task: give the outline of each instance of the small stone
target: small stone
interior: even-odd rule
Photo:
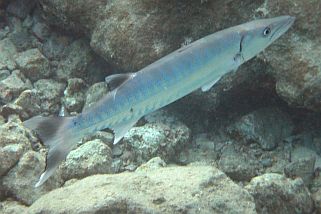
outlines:
[[[321,213],[321,188],[316,192],[314,193],[312,197],[313,197],[316,211],[316,213]]]
[[[260,162],[263,166],[264,167],[271,167],[273,164],[273,162],[271,158],[263,158],[265,159],[261,159]]]
[[[93,134],[88,136],[85,136],[83,139],[84,142],[89,141],[91,141],[95,139],[99,139],[100,140],[111,148],[113,147],[113,139],[114,137],[112,133],[104,131],[98,131]],[[121,144],[118,144],[114,146],[120,145]]]
[[[224,140],[209,139],[205,134],[199,134],[193,136],[193,141],[189,147],[181,151],[177,160],[178,162],[182,164],[186,164],[199,161],[202,162],[212,163],[213,162],[219,158],[219,154],[218,150],[219,142],[224,142]]]
[[[37,22],[32,26],[32,31],[34,36],[35,35],[37,39],[39,39],[42,43],[50,34],[49,28],[45,23],[41,22]]]
[[[8,34],[10,31],[9,27],[8,26],[4,26],[6,27],[0,29],[0,40],[4,39]]]
[[[259,144],[263,150],[267,150],[269,151],[275,149],[280,142],[287,137],[289,137],[293,129],[293,124],[287,115],[276,108],[263,108],[244,116],[234,124],[229,127],[229,135],[234,138],[238,140],[242,140],[248,143],[254,142]]]
[[[154,170],[162,167],[166,167],[166,164],[164,160],[163,161],[160,157],[157,157],[153,158],[147,162],[148,163],[143,164],[136,169],[136,172],[141,172],[149,170]]]
[[[113,157],[117,156],[121,156],[123,153],[123,149],[120,145],[116,144],[117,145],[113,146],[112,151]]]
[[[51,32],[50,36],[44,41],[41,52],[49,59],[52,60],[58,60],[60,63],[61,58],[64,57],[64,51],[65,47],[69,45],[70,39],[67,37],[63,36],[59,36],[53,32]]]
[[[10,3],[7,8],[7,12],[16,16],[22,19],[26,18],[27,16],[35,6],[36,5],[36,1],[34,0],[12,0],[14,1],[10,1]]]
[[[253,178],[249,184],[244,188],[253,196],[256,205],[256,209],[258,213],[282,213],[286,214],[301,213],[312,213],[313,209],[313,201],[311,196],[308,190],[305,186],[301,178],[298,178],[294,180],[286,178],[282,175],[271,173]]]
[[[137,166],[135,164],[131,163],[123,168],[126,170],[132,172],[136,170],[137,168]]]
[[[167,200],[163,197],[159,197],[152,200],[153,203],[158,205],[163,203]]]
[[[306,186],[309,186],[311,183],[314,177],[314,169],[316,158],[317,157],[312,157],[308,158],[302,158],[292,162],[285,167],[284,172],[286,176],[292,178],[301,177],[304,182]]]
[[[64,97],[62,98],[62,102],[63,104],[69,112],[81,112],[82,109],[85,101],[85,91],[86,87],[84,82],[82,79],[78,78],[71,78],[73,79],[69,79],[68,82],[67,87],[64,92]]]
[[[2,147],[0,147],[0,176],[4,176],[19,160],[25,151],[25,146],[21,144],[12,144]]]
[[[155,156],[159,156],[165,160],[171,160],[175,155],[176,151],[185,146],[188,141],[190,137],[190,130],[183,124],[175,128],[171,128],[164,124],[158,123],[153,124],[147,124],[143,126],[138,127],[134,127],[130,129],[123,139],[123,143],[127,144],[129,146],[129,150],[133,152],[138,165],[147,161]]]
[[[107,85],[105,82],[101,82],[93,85],[88,89],[86,97],[86,101],[83,110],[85,110],[89,108],[94,104],[97,102],[105,95],[109,92]]]
[[[123,161],[119,158],[113,158],[111,169],[112,173],[117,173],[121,172],[121,168],[123,164]]]
[[[27,131],[18,118],[16,121],[12,120],[0,126],[0,147],[5,147],[9,145],[16,144],[22,145],[27,149],[31,148],[30,147],[29,139],[29,135]]]
[[[236,151],[232,145],[229,145],[223,149],[220,159],[218,163],[220,169],[224,172],[232,179],[236,181],[248,181],[257,175],[260,168],[260,165],[257,159],[249,155],[239,152]]]
[[[8,33],[8,38],[10,39],[17,49],[18,52],[22,52],[27,51],[27,50],[36,48],[39,44],[39,43],[36,38],[29,33],[28,29],[22,27],[20,20],[18,22],[14,24],[13,30],[9,35]]]
[[[91,141],[85,143],[76,149],[70,152],[67,157],[65,163],[61,166],[63,173],[62,175],[64,180],[68,180],[74,178],[83,178],[91,175],[98,174],[111,173],[112,157],[111,149],[99,139],[95,140]]]
[[[50,73],[50,69],[48,60],[47,60],[37,48],[33,48],[35,49],[30,49],[19,54],[16,60],[16,62],[20,69],[22,73],[23,73],[29,78],[33,81],[34,81],[48,77],[49,77]]]
[[[38,98],[40,101],[40,105],[42,112],[45,112],[51,114],[56,114],[59,112],[60,108],[60,102],[65,86],[65,84],[56,81],[51,79],[41,79],[34,83],[34,87],[36,91]]]
[[[0,70],[0,81],[1,81],[5,79],[10,76],[10,71],[6,70]]]
[[[0,108],[0,115],[4,116],[3,117],[8,119],[11,115],[20,115],[18,116],[22,119],[24,119],[28,118],[28,115],[21,106],[15,104],[9,103],[7,104],[6,104],[1,107]]]
[[[22,107],[23,111],[27,113],[28,117],[28,118],[34,116],[38,115],[41,113],[40,100],[37,94],[37,91],[33,89],[34,90],[27,90],[23,91],[15,101],[14,104]]]
[[[33,23],[33,19],[30,15],[26,15],[28,16],[23,20],[22,26],[28,29],[31,28],[34,22]]]
[[[15,46],[9,38],[6,38],[0,41],[0,69],[2,70],[4,69],[13,70],[16,68],[15,57],[16,53],[17,55],[17,50]]]
[[[19,95],[24,90],[32,88],[32,86],[29,80],[25,78],[23,74],[20,71],[16,70],[14,71],[13,71],[11,75],[5,79],[1,81],[0,82],[0,103],[7,103],[11,101]]]

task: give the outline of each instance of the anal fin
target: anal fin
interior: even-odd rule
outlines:
[[[205,92],[211,89],[215,83],[216,83],[221,79],[219,78],[217,79],[216,79],[213,81],[209,82],[201,87],[201,89],[204,93]]]
[[[119,124],[110,128],[114,131],[114,144],[117,144],[125,135],[136,123],[139,119],[135,118],[131,120],[126,122],[126,123]]]

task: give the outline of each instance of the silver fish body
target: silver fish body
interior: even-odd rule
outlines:
[[[135,123],[143,116],[173,102],[186,95],[200,88],[204,91],[208,90],[225,74],[236,69],[243,63],[255,56],[283,34],[291,27],[295,19],[289,16],[282,16],[274,18],[257,20],[226,29],[210,35],[196,41],[173,52],[135,73],[111,75],[105,79],[114,89],[92,107],[75,117],[47,118],[37,116],[24,122],[25,126],[38,132],[40,137],[49,148],[46,170],[41,176],[36,186],[40,185],[46,181],[78,141],[84,136],[105,128],[110,128],[115,132],[114,143],[118,142]]]

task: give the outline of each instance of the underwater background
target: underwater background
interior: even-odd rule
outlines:
[[[321,0],[315,0],[99,0],[0,0],[0,213],[290,213],[321,213]],[[22,122],[34,116],[59,116],[77,115],[94,104],[110,90],[103,79],[110,74],[135,72],[177,49],[211,33],[256,19],[280,16],[289,15],[296,17],[296,21],[289,31],[256,57],[240,67],[237,72],[228,73],[207,92],[197,91],[143,118],[128,132],[120,143],[113,145],[113,134],[108,130],[99,131],[93,135],[85,137],[69,155],[50,179],[39,188],[34,187],[46,165],[46,148],[34,133],[24,127]]]

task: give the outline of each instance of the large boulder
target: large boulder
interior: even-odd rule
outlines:
[[[294,106],[304,107],[312,110],[321,111],[321,105],[320,97],[321,93],[321,77],[320,73],[321,69],[321,41],[319,36],[321,31],[319,26],[321,21],[321,17],[320,2],[316,1],[312,1],[308,3],[298,0],[281,2],[274,0],[265,4],[265,9],[271,16],[275,16],[279,14],[290,14],[297,17],[291,33],[289,33],[270,48],[266,52],[263,57],[271,64],[273,68],[272,73],[276,80],[276,88],[278,95],[279,95],[290,104]]]
[[[81,31],[91,38],[90,44],[93,49],[104,58],[125,71],[135,71],[143,67],[188,42],[193,41],[208,34],[240,22],[239,20],[249,20],[252,15],[251,13],[238,13],[234,9],[239,9],[238,1],[161,1],[152,0],[152,1],[127,0],[113,1],[83,1],[40,0],[46,14],[52,14],[48,18],[51,23],[58,24],[77,31]],[[260,1],[256,1],[247,5],[247,10],[252,10],[260,5]],[[226,12],[233,15],[225,16]]]
[[[159,168],[147,170],[140,170],[134,173],[124,173],[112,175],[97,175],[88,177],[69,186],[55,190],[44,196],[35,202],[28,210],[31,213],[100,213],[194,213],[198,212],[205,213],[255,213],[255,207],[253,198],[239,186],[231,181],[224,173],[215,168],[207,166],[191,166],[183,167],[173,166],[171,167]]]

